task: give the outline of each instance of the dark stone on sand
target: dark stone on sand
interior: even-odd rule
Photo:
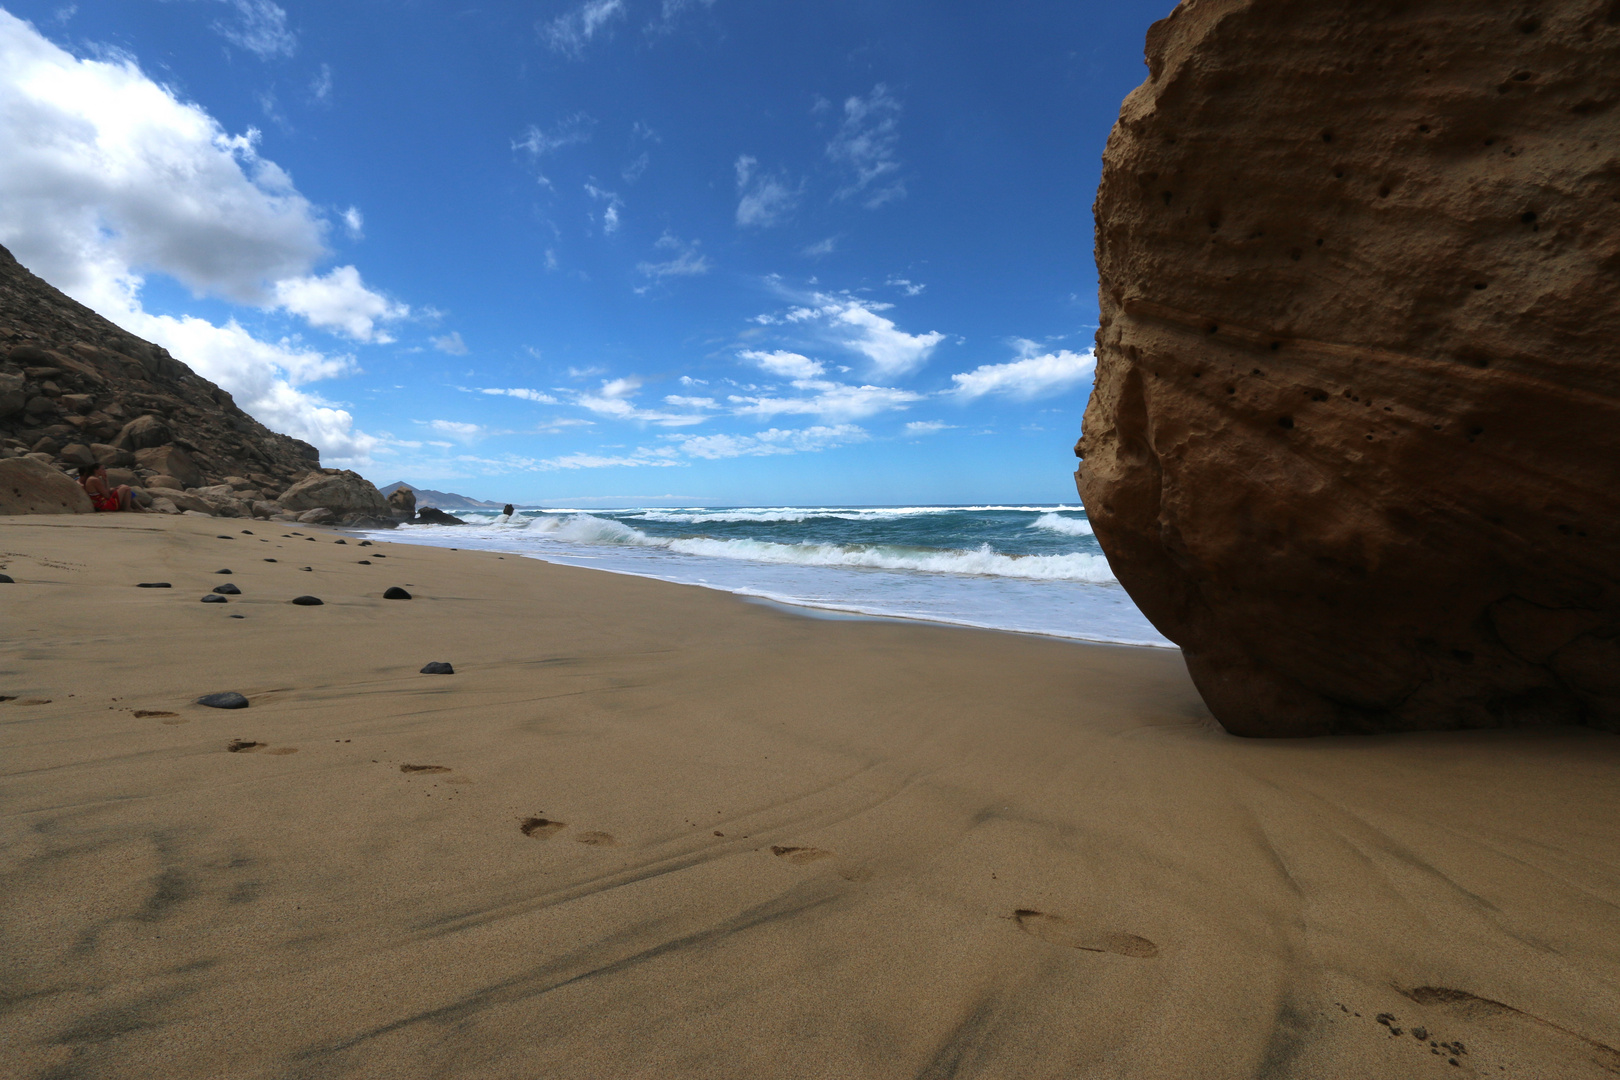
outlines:
[[[336,544],[346,545],[346,540],[341,538],[334,540],[335,545]]]
[[[308,595],[304,595],[293,598],[290,602],[295,605],[304,606],[319,606],[324,603],[321,599]]]
[[[246,616],[239,614],[232,614],[227,617],[235,619],[245,619]]]
[[[216,538],[221,539],[234,540],[236,537],[221,534],[216,536]]]
[[[249,530],[242,530],[241,533],[243,535],[255,535]]]
[[[225,583],[215,587],[211,592],[224,595],[241,595],[241,589],[233,583]]]
[[[359,542],[361,543],[358,546],[362,547],[373,546],[372,542],[368,540]]]
[[[221,569],[214,572],[215,574],[226,575],[232,574],[232,571],[229,569]]]
[[[455,673],[452,665],[447,662],[430,662],[420,670],[420,673],[427,674],[444,674],[449,675]]]
[[[13,578],[0,572],[0,583],[15,583]]]
[[[211,593],[201,598],[201,602],[206,603],[226,603],[228,602],[224,596],[215,593]]]
[[[145,583],[138,583],[135,587],[142,588],[172,588],[171,583],[165,582],[147,582]]]
[[[312,567],[306,566],[299,569],[305,571],[312,571]]]
[[[249,700],[238,692],[221,692],[203,696],[197,699],[196,703],[208,707],[226,709],[239,709],[249,707]]]
[[[412,599],[412,595],[407,591],[401,587],[395,586],[387,589],[383,595],[385,599],[398,600],[408,600]]]
[[[378,553],[373,553],[371,557],[377,559],[386,558],[386,556],[382,554]]]
[[[271,563],[277,562],[276,558],[265,558],[263,561]]]
[[[370,561],[371,560],[363,559],[362,560],[358,560],[358,564],[363,565],[372,565]]]

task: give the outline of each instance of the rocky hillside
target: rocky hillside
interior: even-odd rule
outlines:
[[[1187,0],[1148,33],[1148,80],[1129,96],[1108,144],[1095,210],[1100,292],[1097,386],[1085,415],[1078,488],[1117,577],[1159,629],[1183,648],[1191,675],[1226,728],[1254,736],[1579,722],[1620,731],[1620,7],[1610,0],[1550,4],[1288,0]]]
[[[324,493],[325,503],[303,507],[302,513],[326,508],[328,520],[390,520],[386,502],[371,484],[354,474],[320,469],[318,451],[307,443],[272,431],[238,408],[230,394],[195,373],[160,347],[135,337],[33,275],[0,246],[0,458],[28,457],[65,471],[94,460],[108,466],[111,480],[140,488],[159,508],[234,516],[283,514],[294,509],[277,501],[302,481],[310,481],[287,501],[308,504],[310,489]]]

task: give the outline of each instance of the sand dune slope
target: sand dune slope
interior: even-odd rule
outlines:
[[[0,526],[0,621],[0,965],[0,1072],[9,1077],[322,1078],[558,1077],[1573,1078],[1620,1076],[1620,739],[1585,729],[1256,743],[1223,735],[1204,714],[1175,654],[917,625],[809,620],[712,592],[473,552],[434,550],[250,523],[113,516],[11,519]],[[244,693],[247,710],[195,706],[201,693]],[[197,601],[222,581],[241,588],[225,605]],[[453,662],[456,675],[418,674],[433,660]]]

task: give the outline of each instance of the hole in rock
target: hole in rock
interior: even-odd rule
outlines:
[[[1293,418],[1289,416],[1282,416],[1277,420],[1278,426],[1287,429],[1291,429],[1295,426]]]

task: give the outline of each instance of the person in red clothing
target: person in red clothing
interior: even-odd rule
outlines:
[[[110,487],[104,466],[97,465],[81,465],[78,470],[80,482],[98,512],[136,511],[141,509],[135,501],[131,487],[127,484]]]

